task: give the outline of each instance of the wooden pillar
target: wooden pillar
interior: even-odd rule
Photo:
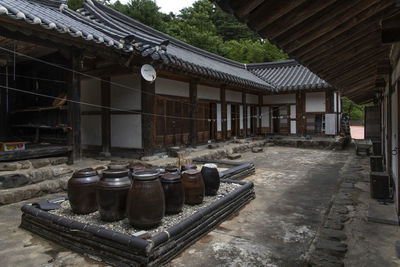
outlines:
[[[242,97],[243,113],[243,125],[244,137],[247,137],[247,112],[246,97],[246,93],[243,89],[242,93]]]
[[[69,74],[67,94],[67,98],[71,101],[74,101],[68,103],[68,125],[73,128],[69,131],[68,136],[68,143],[72,148],[72,152],[70,153],[69,164],[82,159],[81,133],[81,126],[80,101],[81,90],[80,85],[80,74],[76,71],[79,71],[80,61],[80,57],[77,53],[71,57],[70,62],[70,68],[76,72],[69,71]]]
[[[225,90],[226,86],[224,85],[222,85],[220,89],[220,93],[221,109],[221,121],[222,135],[222,139],[225,140],[227,139],[227,107],[226,103]]]
[[[397,182],[397,190],[396,188],[397,194],[398,203],[397,209],[397,214],[399,219],[400,217],[400,183],[399,185],[400,177],[400,154],[399,156],[400,148],[400,138],[399,136],[400,132],[399,127],[400,129],[400,110],[399,106],[400,102],[400,87],[399,89],[400,84],[398,81],[397,86],[397,114],[394,115],[397,116],[397,126],[398,124],[397,131],[397,145],[396,143],[397,151],[396,149],[397,156],[397,175],[398,173]]]
[[[141,117],[142,127],[142,145],[144,150],[144,154],[149,156],[152,152],[154,145],[154,121],[153,123],[154,117],[154,110],[155,88],[155,82],[151,83],[141,78],[141,109],[142,113]]]
[[[6,73],[6,67],[2,67],[0,70],[1,75],[0,76],[0,86],[0,139],[6,139],[7,135],[7,109],[6,111],[7,103],[6,88],[4,88],[6,85],[6,78],[7,80]]]
[[[190,131],[189,138],[191,146],[194,147],[197,145],[197,101],[198,103],[197,94],[197,81],[193,80],[191,80],[189,85],[190,103]]]
[[[262,111],[263,99],[263,95],[261,92],[258,97],[258,110],[259,108],[258,115],[258,119],[257,117],[258,123],[258,134],[260,135],[263,133],[261,132],[262,126]]]
[[[110,152],[111,144],[111,112],[109,108],[106,108],[111,106],[111,90],[110,77],[102,77],[101,86],[101,102],[103,107],[102,108],[101,114],[102,128],[102,151],[105,152]]]

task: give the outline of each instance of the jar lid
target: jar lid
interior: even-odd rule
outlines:
[[[133,173],[132,175],[134,180],[138,180],[145,181],[153,180],[159,178],[160,174],[158,171],[150,170],[145,170],[141,171],[138,171]]]
[[[170,183],[177,182],[181,181],[181,176],[179,174],[171,173],[167,173],[161,176],[161,182]]]
[[[137,165],[129,168],[131,172],[142,171],[148,169],[144,166]]]
[[[217,165],[212,163],[207,163],[202,166],[208,168],[213,168],[217,169]]]
[[[82,178],[94,176],[98,175],[97,171],[92,168],[84,168],[86,169],[82,169],[75,171],[72,177],[73,178]]]
[[[103,171],[103,177],[106,178],[120,178],[128,176],[128,170],[126,169],[108,169]]]
[[[190,169],[188,170],[183,173],[190,175],[195,175],[200,173],[200,171],[195,169]]]
[[[179,169],[175,166],[170,166],[172,165],[165,167],[165,171],[168,172],[177,172],[178,170]]]

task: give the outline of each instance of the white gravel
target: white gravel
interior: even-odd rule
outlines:
[[[167,229],[180,222],[200,210],[208,206],[214,202],[222,198],[226,195],[238,189],[242,185],[230,183],[221,183],[217,196],[205,196],[203,203],[198,205],[187,205],[185,204],[181,213],[173,215],[166,215],[163,219],[161,225],[148,231],[152,236]],[[100,216],[98,211],[87,215],[78,215],[73,213],[70,207],[69,201],[65,201],[61,203],[62,209],[50,211],[49,212],[56,215],[77,221],[82,223],[94,225],[118,232],[125,234],[133,234],[137,232],[141,229],[137,229],[130,225],[127,218],[116,222],[105,222],[100,220]]]

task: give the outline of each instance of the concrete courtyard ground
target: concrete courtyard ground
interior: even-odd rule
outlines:
[[[260,153],[244,152],[240,161],[252,161],[256,167],[256,174],[245,179],[254,182],[256,190],[256,198],[239,212],[187,249],[167,265],[171,266],[300,266],[306,264],[306,260],[321,237],[320,230],[330,219],[329,214],[345,178],[351,179],[352,183],[346,182],[346,194],[351,195],[354,206],[345,206],[349,209],[343,232],[349,237],[346,241],[349,253],[332,258],[328,256],[329,263],[319,266],[342,266],[344,262],[348,266],[395,266],[400,264],[393,249],[399,227],[370,223],[366,219],[371,205],[380,211],[378,204],[368,199],[368,157],[356,157],[353,148],[342,151],[293,148],[272,146],[264,148],[264,152]],[[66,249],[18,228],[21,214],[19,210],[23,203],[0,206],[0,266],[103,266],[104,264]],[[385,206],[387,213],[394,212],[394,208]],[[379,244],[380,248],[375,248],[373,244]],[[370,235],[371,230],[378,234]],[[363,257],[365,253],[369,253],[367,257]],[[373,253],[375,249],[379,254]],[[357,171],[357,175],[351,175]]]

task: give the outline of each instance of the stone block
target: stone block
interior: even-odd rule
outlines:
[[[52,166],[53,165],[57,165],[66,164],[68,162],[68,158],[66,157],[57,157],[53,158],[50,158],[49,160]]]
[[[31,177],[31,178],[32,183],[37,183],[42,181],[51,179],[53,178],[53,174],[52,169],[48,168],[44,168],[42,169],[33,171]]]
[[[140,159],[143,161],[154,161],[160,159],[158,156],[145,156]]]
[[[73,171],[74,170],[68,167],[55,167],[52,169],[53,175],[54,177],[58,177],[65,174],[72,173]]]
[[[234,154],[230,154],[226,157],[228,157],[228,159],[233,160],[241,158],[241,155],[237,153],[232,153]]]
[[[111,153],[109,152],[100,152],[99,155],[100,157],[109,158],[111,157]]]
[[[324,239],[319,239],[316,245],[316,249],[319,250],[325,251],[332,255],[344,255],[347,251],[347,245],[344,243],[340,243],[342,242],[328,240]]]
[[[30,161],[28,160],[23,160],[25,161],[21,161],[17,162],[21,165],[21,169],[28,169],[32,167],[32,165]]]
[[[320,236],[325,239],[336,241],[342,241],[347,239],[347,237],[344,231],[336,230],[332,229],[328,229],[324,228],[325,229],[321,229]]]
[[[253,147],[252,150],[253,153],[258,153],[263,152],[263,148],[261,147]]]
[[[41,159],[32,159],[30,160],[32,164],[33,167],[37,169],[40,168],[47,166],[51,165],[50,164],[50,160],[48,158],[45,158]]]
[[[4,189],[11,188],[19,187],[25,185],[29,183],[29,180],[25,175],[21,174],[9,174],[5,175],[1,175],[0,178],[0,188]]]
[[[13,171],[17,170],[20,166],[20,165],[14,162],[3,162],[5,163],[0,163],[0,171]]]

